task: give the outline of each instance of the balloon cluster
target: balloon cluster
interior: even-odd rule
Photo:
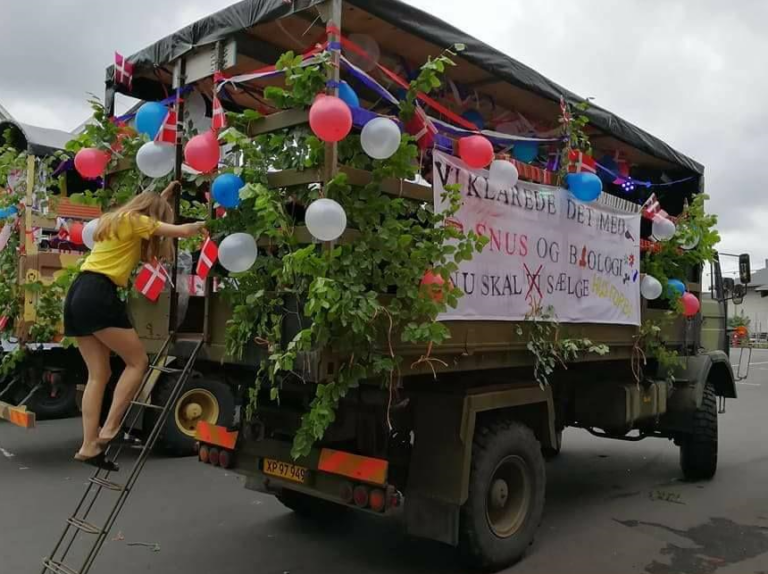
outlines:
[[[683,309],[683,315],[686,317],[693,317],[700,311],[700,301],[695,295],[687,291],[684,282],[678,279],[670,279],[667,283],[667,294],[672,297],[679,296]],[[641,281],[640,289],[643,297],[648,300],[654,300],[659,298],[663,291],[662,285],[655,277],[646,274]]]

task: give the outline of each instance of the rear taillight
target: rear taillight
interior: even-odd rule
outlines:
[[[369,505],[372,510],[376,512],[381,512],[385,509],[386,503],[386,495],[384,491],[380,489],[374,489],[370,491],[369,500]]]
[[[353,494],[353,498],[355,505],[361,508],[367,507],[369,502],[369,492],[368,488],[362,485],[359,485],[354,488]]]
[[[352,504],[354,500],[354,488],[352,484],[347,482],[343,484],[340,490],[340,499],[346,504]]]
[[[219,466],[226,469],[230,468],[232,464],[232,452],[225,450],[221,450],[218,457],[219,459]]]
[[[206,445],[201,445],[198,451],[198,457],[200,461],[204,463],[208,463],[209,461],[209,447]]]
[[[208,457],[211,464],[215,466],[219,466],[220,457],[220,453],[219,449],[215,448],[210,448]]]

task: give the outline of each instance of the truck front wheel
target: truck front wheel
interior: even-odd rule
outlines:
[[[517,421],[500,420],[477,426],[474,437],[468,499],[461,509],[460,551],[470,566],[484,568],[501,568],[517,562],[532,542],[542,516],[545,498],[545,466],[540,445],[531,429]]]
[[[708,382],[705,387],[702,404],[693,414],[692,431],[680,438],[680,464],[685,480],[697,480],[710,479],[716,474],[718,453],[718,424],[717,401],[714,386]]]

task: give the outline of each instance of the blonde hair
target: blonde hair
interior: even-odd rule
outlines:
[[[127,203],[105,214],[100,217],[98,226],[94,234],[94,239],[98,241],[119,238],[118,232],[120,219],[127,217],[133,220],[137,217],[143,215],[159,222],[172,224],[174,220],[174,213],[168,201],[155,192],[142,192]],[[148,240],[142,240],[142,261],[151,262],[156,258],[160,260],[171,260],[174,255],[173,242],[163,237],[154,235]]]

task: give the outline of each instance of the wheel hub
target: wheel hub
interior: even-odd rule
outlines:
[[[489,525],[494,534],[500,538],[507,538],[513,536],[522,527],[531,505],[532,487],[531,471],[525,460],[515,454],[502,459],[495,469],[488,487],[486,502],[486,516]]]
[[[203,408],[197,403],[190,403],[185,406],[185,412],[184,414],[185,418],[190,420],[194,419],[198,419],[202,416]]]
[[[218,420],[220,412],[220,406],[218,401],[214,395],[206,389],[202,388],[196,388],[185,392],[179,399],[176,405],[175,412],[175,421],[178,429],[187,436],[194,437],[197,425],[201,420],[212,424],[216,424]]]
[[[503,509],[508,499],[509,493],[509,488],[507,482],[502,479],[497,479],[492,483],[489,499],[491,507],[496,510]]]

